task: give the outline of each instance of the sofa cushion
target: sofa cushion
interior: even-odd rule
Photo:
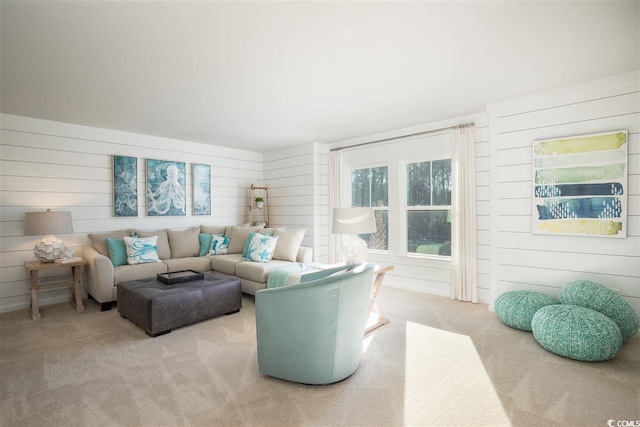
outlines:
[[[262,226],[246,227],[236,226],[232,226],[231,228],[229,237],[231,238],[227,252],[229,254],[241,254],[244,248],[248,237],[251,232],[256,232],[263,228]]]
[[[109,253],[109,257],[111,261],[114,266],[127,265],[127,254],[125,244],[123,238],[116,239],[107,237],[106,240],[108,248]]]
[[[268,263],[273,256],[278,239],[278,237],[276,237],[251,233],[249,238],[247,240],[246,253],[244,255],[248,261],[264,263]]]
[[[273,236],[276,229],[283,230],[287,229],[285,228],[287,227],[279,227],[275,228],[264,228],[258,231],[259,234],[270,235],[268,236]]]
[[[227,228],[226,226],[211,226],[201,225],[200,227],[201,233],[203,233],[213,235],[215,234],[220,235],[225,235]]]
[[[92,242],[92,246],[102,255],[109,257],[109,253],[107,244],[106,239],[107,237],[116,239],[121,238],[125,236],[130,236],[130,230],[122,230],[108,233],[94,234],[88,234],[88,236]]]
[[[236,265],[244,261],[244,260],[241,254],[229,254],[225,255],[220,255],[211,257],[211,268],[215,271],[231,275],[235,275],[236,271]]]
[[[187,270],[208,271],[211,270],[211,263],[210,258],[205,256],[201,257],[192,257],[176,258],[162,261],[167,265],[167,271],[171,272]]]
[[[274,237],[278,237],[278,242],[272,259],[289,261],[293,262],[296,261],[297,254],[305,235],[306,231],[305,229],[293,230],[288,230],[276,229],[274,233]]]
[[[131,232],[139,237],[145,237],[158,236],[157,248],[158,256],[161,260],[167,259],[171,258],[171,250],[169,244],[168,236],[165,230],[156,230],[148,231],[135,229]]]
[[[171,258],[196,257],[198,256],[200,249],[200,242],[199,237],[200,231],[200,227],[196,227],[181,231],[167,230],[169,241],[171,248]]]
[[[158,237],[154,235],[149,237],[129,237],[127,236],[123,237],[127,254],[127,264],[132,265],[151,263],[159,263],[160,261],[157,252],[157,243]]]
[[[289,261],[276,260],[272,260],[268,263],[261,263],[246,261],[239,263],[235,268],[235,274],[238,278],[266,284],[269,274],[276,269],[292,265]]]
[[[129,265],[125,265],[114,268],[114,285],[118,285],[120,283],[132,280],[138,280],[146,278],[154,277],[158,274],[165,273],[167,272],[167,265],[163,263],[145,263],[147,264]]]

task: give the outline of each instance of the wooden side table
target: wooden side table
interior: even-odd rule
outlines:
[[[31,316],[33,320],[37,320],[41,318],[38,301],[38,291],[40,290],[64,287],[73,287],[73,292],[71,302],[78,312],[84,311],[84,307],[80,290],[80,282],[82,267],[88,263],[85,260],[81,259],[67,263],[43,263],[39,261],[28,261],[24,263],[25,267],[30,274],[31,304]],[[55,283],[40,284],[39,279],[39,271],[47,270],[71,267],[73,277],[72,281],[59,282]]]
[[[367,321],[370,317],[373,311],[376,315],[378,320],[374,324],[366,328],[364,333],[365,335],[375,329],[388,323],[389,323],[389,319],[385,316],[377,303],[376,298],[384,278],[385,273],[394,270],[394,266],[391,265],[387,266],[376,266],[376,270],[374,272],[375,278],[372,289],[372,293],[367,316]]]

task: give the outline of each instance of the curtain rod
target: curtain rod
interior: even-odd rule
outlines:
[[[470,122],[459,125],[445,127],[416,133],[400,136],[367,142],[351,145],[343,147],[333,148],[329,151],[338,151],[351,148],[357,147],[384,142],[420,135],[424,135],[441,131],[446,130],[450,130],[456,128],[461,128],[468,127],[474,125],[474,122]]]

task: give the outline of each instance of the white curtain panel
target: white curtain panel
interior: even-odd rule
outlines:
[[[330,216],[331,214],[329,224],[333,224],[333,209],[340,207],[341,201],[341,174],[343,166],[343,154],[342,150],[330,151]],[[330,240],[329,260],[330,264],[338,263],[340,260],[340,235],[331,235]]]
[[[475,183],[475,126],[468,126],[454,127],[452,131],[452,266],[452,277],[451,298],[461,301],[478,302],[476,249],[476,206]]]

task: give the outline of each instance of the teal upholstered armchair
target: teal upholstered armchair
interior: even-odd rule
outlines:
[[[347,378],[357,369],[360,360],[374,268],[370,263],[357,266],[349,266],[320,271],[303,276],[300,284],[279,288],[260,290],[255,295],[258,361],[260,373],[267,375],[306,384],[330,384]]]

